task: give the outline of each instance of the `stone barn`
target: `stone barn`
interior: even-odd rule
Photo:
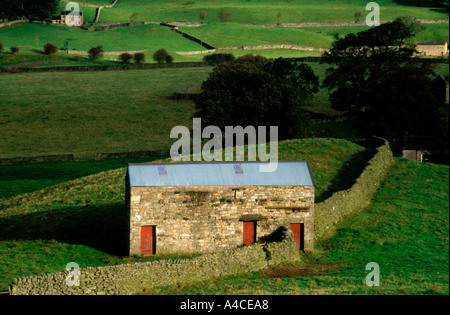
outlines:
[[[151,255],[166,253],[203,253],[224,250],[252,244],[256,242],[264,243],[283,229],[290,228],[299,250],[313,249],[313,242],[315,185],[309,165],[307,161],[279,161],[275,172],[260,172],[259,168],[264,162],[175,163],[161,164],[130,164],[127,169],[126,182],[127,232],[130,255],[137,254]]]
[[[416,50],[418,54],[418,55],[425,56],[443,56],[447,55],[448,51],[448,46],[447,42],[422,42],[416,44]]]

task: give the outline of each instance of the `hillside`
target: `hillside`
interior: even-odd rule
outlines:
[[[4,290],[13,277],[44,273],[63,270],[68,261],[76,261],[81,267],[123,263],[130,259],[120,257],[123,243],[125,168],[120,168],[52,186],[42,190],[0,201],[0,271],[2,275],[0,290]],[[306,139],[285,141],[279,144],[279,160],[309,160],[316,183],[316,201],[322,200],[336,190],[347,189],[365,166],[371,152],[362,147],[344,140],[328,139]]]
[[[353,25],[355,12],[360,11],[365,14],[365,4],[349,0],[331,1],[324,2],[320,0],[264,1],[233,0],[228,2],[199,0],[195,1],[159,1],[120,0],[114,8],[101,10],[100,23],[111,23],[148,22],[152,23],[171,22],[182,22],[193,23],[199,27],[179,27],[185,32],[215,47],[267,45],[284,44],[328,49],[337,37],[342,37],[349,33],[365,30],[367,26]],[[175,33],[169,28],[154,24],[117,27],[102,31],[86,30],[62,26],[27,23],[0,28],[0,39],[6,50],[13,46],[17,46],[28,55],[41,52],[43,45],[49,42],[60,48],[64,47],[69,39],[68,49],[80,50],[80,55],[95,45],[102,45],[105,51],[112,52],[144,50],[150,55],[162,47],[173,53],[204,50],[202,46]],[[448,19],[448,9],[407,5],[408,1],[385,0],[376,2],[381,6],[381,20],[392,20],[400,16],[410,16],[418,19],[435,20]],[[417,36],[417,41],[449,41],[448,23],[424,24],[424,30]],[[282,27],[261,27],[265,24],[290,23],[325,23],[341,22],[351,22],[350,26],[327,26],[286,28]],[[298,51],[284,50],[282,54],[290,57],[317,56],[319,51]],[[96,7],[81,6],[86,24],[94,21]],[[97,6],[113,1],[87,1],[81,2]],[[204,25],[200,24],[199,12],[203,10],[206,14]],[[218,16],[220,12],[226,12],[227,20],[221,20]],[[273,52],[267,50],[258,53],[272,56]],[[59,9],[63,10],[67,2],[61,1]],[[175,61],[183,60],[182,56],[176,55]]]
[[[280,22],[285,23],[350,21],[354,21],[354,13],[359,10],[365,11],[365,2],[346,0],[333,1],[313,0],[294,0],[290,1],[280,0],[260,0],[256,1],[240,0],[219,1],[201,0],[192,1],[180,0],[121,0],[115,8],[102,11],[100,21],[115,21],[128,22],[130,17],[134,13],[140,13],[132,20],[137,21],[169,21],[200,22],[199,11],[205,9],[206,15],[205,23],[220,22],[218,15],[219,11],[224,10],[231,14],[229,18],[231,22],[254,24],[278,23],[277,13],[280,13]],[[431,8],[405,5],[394,0],[381,0],[377,2],[383,9],[384,19],[388,20],[403,15],[409,15],[417,18],[428,19],[434,19],[447,18],[448,11]]]

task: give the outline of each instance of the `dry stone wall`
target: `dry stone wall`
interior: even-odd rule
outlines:
[[[350,189],[336,192],[329,198],[323,202],[315,205],[314,232],[314,239],[316,240],[329,235],[334,231],[338,222],[347,215],[363,207],[376,191],[387,169],[393,162],[393,155],[388,142],[384,142],[381,146],[377,148],[377,152],[369,162],[367,166]]]
[[[79,285],[68,286],[66,279],[71,281],[75,280],[69,271],[48,274],[43,276],[33,276],[15,279],[10,287],[10,294],[15,295],[129,295],[141,293],[145,290],[154,290],[165,286],[194,283],[228,275],[242,274],[260,270],[271,264],[300,261],[301,256],[297,250],[291,232],[286,228],[282,240],[264,248],[257,244],[222,252],[206,254],[191,259],[171,260],[159,260],[148,262],[99,267],[95,268],[91,267],[79,269]]]

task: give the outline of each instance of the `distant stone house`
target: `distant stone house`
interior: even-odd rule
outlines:
[[[402,156],[403,158],[415,161],[421,162],[426,161],[430,151],[436,149],[436,144],[434,138],[429,136],[422,136],[412,135],[406,134],[404,138],[402,152]]]
[[[83,25],[84,21],[83,20],[83,12],[81,11],[77,12],[71,11],[62,11],[60,15],[61,16],[54,16],[52,19],[52,24],[64,25],[73,26],[79,26]]]
[[[416,44],[416,48],[418,55],[427,56],[443,56],[447,55],[448,51],[448,46],[447,42],[421,42]]]
[[[291,228],[298,250],[313,249],[313,244],[315,184],[307,161],[279,161],[276,171],[268,173],[260,172],[259,167],[263,162],[180,163],[158,164],[130,164],[127,169],[126,182],[126,196],[128,249],[129,255],[137,254],[152,255],[158,253],[173,253],[180,252],[201,253],[219,251],[266,241],[282,229]]]

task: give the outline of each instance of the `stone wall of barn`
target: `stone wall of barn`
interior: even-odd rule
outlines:
[[[190,187],[132,187],[127,198],[129,205],[129,249],[130,255],[141,253],[141,242],[140,235],[142,226],[155,226],[156,232],[156,253],[191,252],[210,252],[229,249],[242,245],[243,239],[243,221],[256,221],[256,235],[257,241],[263,241],[280,227],[294,223],[303,223],[304,231],[304,249],[309,249],[313,247],[314,187],[296,186],[251,186],[241,187],[219,186],[206,187],[202,186]]]
[[[432,45],[428,44],[420,45],[422,44],[416,44],[416,49],[419,55],[428,56],[443,56],[447,55],[448,52],[448,48],[447,44]]]

